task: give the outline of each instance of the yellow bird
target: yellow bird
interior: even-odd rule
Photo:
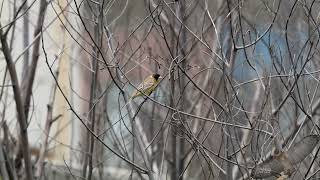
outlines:
[[[137,97],[147,95],[151,95],[153,91],[154,91],[157,86],[159,82],[161,77],[160,74],[153,74],[149,76],[137,87],[137,88],[133,94],[131,95],[130,100],[131,100]]]

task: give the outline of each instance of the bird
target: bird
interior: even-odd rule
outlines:
[[[132,94],[130,98],[130,100],[132,100],[137,97],[147,95],[151,95],[153,91],[154,91],[158,84],[161,78],[161,75],[156,73],[150,75],[146,78],[143,81],[136,89]]]

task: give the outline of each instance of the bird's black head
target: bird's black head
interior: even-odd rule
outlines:
[[[157,81],[159,79],[160,75],[161,74],[154,74],[152,75]]]

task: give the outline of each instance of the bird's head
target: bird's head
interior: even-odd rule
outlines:
[[[161,79],[161,75],[159,74],[154,74],[152,75],[157,81],[160,77]]]

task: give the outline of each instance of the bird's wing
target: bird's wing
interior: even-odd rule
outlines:
[[[137,88],[139,91],[145,90],[152,87],[154,84],[155,83],[153,78],[151,77],[146,78]]]

